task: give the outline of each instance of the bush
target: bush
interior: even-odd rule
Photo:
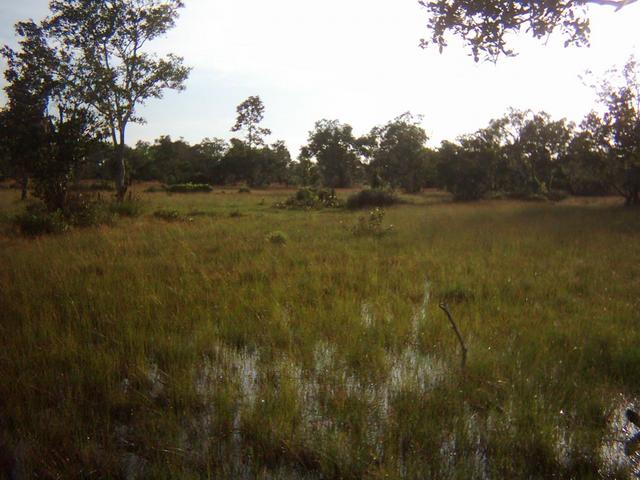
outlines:
[[[243,214],[238,210],[234,210],[230,212],[229,215],[230,218],[239,218],[243,216]]]
[[[247,187],[241,187],[238,189],[238,193],[241,193],[246,194],[251,193],[251,190]]]
[[[83,228],[112,223],[113,217],[108,204],[99,197],[79,193],[67,195],[65,208],[52,211],[48,211],[43,203],[35,203],[28,206],[25,212],[15,217],[14,223],[24,235],[33,236],[62,233],[73,227],[79,227]]]
[[[351,229],[352,233],[357,236],[363,236],[367,235],[380,236],[392,230],[394,226],[383,227],[382,223],[386,212],[381,208],[375,208],[369,212],[369,217],[360,217],[355,225]]]
[[[288,238],[285,233],[284,233],[280,231],[276,231],[269,233],[267,236],[267,241],[270,243],[278,245],[283,245],[287,243],[288,239]]]
[[[54,212],[47,212],[43,204],[34,204],[29,206],[25,212],[16,216],[14,222],[22,234],[29,236],[37,236],[47,234],[58,234],[68,230],[69,226],[62,211],[58,210]]]
[[[385,189],[377,189],[366,189],[350,196],[347,200],[346,206],[350,209],[355,209],[373,207],[384,207],[399,203],[399,199],[394,195],[392,191]]]
[[[142,214],[143,206],[142,201],[138,198],[129,193],[128,198],[120,202],[115,202],[110,205],[110,211],[115,214],[122,217],[137,217]]]
[[[199,192],[208,193],[214,189],[210,185],[206,184],[183,183],[185,184],[178,184],[170,185],[166,187],[166,191],[170,193],[201,193]]]
[[[150,193],[154,193],[165,192],[167,187],[155,185],[152,185],[145,190],[145,192]]]
[[[328,188],[318,189],[310,187],[305,187],[300,189],[292,196],[285,201],[274,205],[278,208],[297,209],[342,208],[343,203],[337,196],[334,189]]]
[[[111,223],[113,219],[113,215],[107,205],[99,195],[95,196],[80,193],[78,194],[71,194],[67,196],[66,204],[63,213],[68,223],[73,226],[80,227],[88,227]]]

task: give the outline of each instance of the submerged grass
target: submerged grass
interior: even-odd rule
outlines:
[[[164,208],[185,216],[201,211],[191,222],[163,223],[150,214],[115,225],[34,239],[0,235],[0,379],[0,453],[13,459],[13,470],[24,477],[275,478],[626,478],[634,463],[619,448],[632,432],[619,414],[639,397],[640,217],[637,211],[606,205],[552,205],[497,202],[456,205],[423,194],[385,212],[395,230],[385,237],[354,236],[343,226],[355,223],[358,214],[345,211],[282,211],[270,207],[291,192],[253,191],[249,194],[142,195],[150,213]],[[465,373],[460,373],[457,341],[437,304],[446,300],[470,350]],[[0,192],[0,211],[7,217],[16,210],[15,192]],[[273,232],[283,233],[287,248],[264,240]]]

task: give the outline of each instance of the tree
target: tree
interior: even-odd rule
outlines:
[[[19,22],[16,26],[20,47],[17,52],[6,46],[1,50],[9,65],[4,75],[8,83],[5,89],[8,99],[8,107],[2,115],[5,148],[23,178],[22,197],[26,197],[27,179],[31,175],[35,181],[35,195],[43,200],[49,211],[64,208],[70,181],[84,160],[92,144],[101,136],[100,127],[92,113],[70,93],[65,78],[60,75],[64,68],[64,56],[48,45],[42,28],[33,22]]]
[[[314,130],[309,133],[308,144],[301,149],[301,159],[311,160],[315,158],[322,182],[326,187],[339,188],[349,187],[354,183],[361,165],[359,157],[360,151],[360,144],[353,134],[353,130],[350,125],[341,123],[337,120],[323,120],[316,122]]]
[[[260,127],[259,125],[263,120],[265,108],[259,96],[250,96],[237,107],[237,118],[236,123],[230,131],[235,132],[246,130],[246,136],[247,144],[250,149],[256,148],[264,145],[264,136],[270,135],[271,131],[267,128]]]
[[[589,116],[585,125],[591,132],[593,142],[600,150],[606,160],[604,172],[605,177],[613,189],[625,198],[626,205],[640,205],[640,83],[639,78],[640,70],[636,61],[632,56],[621,71],[615,71],[610,72],[611,79],[604,80],[597,88],[600,101],[607,109],[602,117],[594,113]]]
[[[182,90],[189,73],[181,58],[171,54],[162,59],[146,51],[147,44],[173,27],[179,10],[183,5],[182,0],[52,0],[50,4],[52,15],[46,22],[47,32],[51,39],[59,44],[66,57],[66,80],[73,88],[73,93],[93,110],[105,124],[108,129],[116,154],[117,173],[116,178],[117,198],[122,201],[127,191],[126,143],[126,130],[129,123],[143,123],[143,119],[135,114],[137,107],[152,98],[162,98],[164,89]]]
[[[448,33],[460,37],[471,51],[476,62],[482,54],[486,59],[495,61],[502,55],[511,56],[516,53],[507,46],[507,39],[509,34],[525,31],[537,39],[545,38],[558,29],[565,38],[565,45],[583,46],[589,44],[589,23],[586,4],[610,5],[618,9],[637,0],[549,0],[545,1],[489,0],[420,0],[420,4],[430,13],[428,25],[432,38],[420,40],[423,48],[431,44],[437,45],[441,51],[447,44]]]
[[[410,193],[418,192],[423,186],[426,170],[427,152],[425,145],[428,138],[423,128],[419,124],[421,117],[415,117],[408,111],[381,127],[374,128],[369,137],[375,140],[373,150],[370,154],[372,158],[370,168],[374,174],[379,175],[382,181],[387,183],[394,187],[400,187]]]
[[[18,22],[15,27],[16,34],[19,38],[19,50],[15,51],[7,46],[2,47],[1,52],[7,63],[8,67],[4,74],[7,84],[5,91],[7,95],[7,107],[2,114],[2,140],[15,171],[21,179],[22,199],[26,199],[29,179],[35,165],[43,155],[43,149],[46,142],[46,112],[49,100],[55,87],[55,81],[51,72],[56,69],[57,62],[54,52],[47,46],[42,29],[33,22]]]

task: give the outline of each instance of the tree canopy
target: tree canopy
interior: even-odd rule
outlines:
[[[508,35],[524,31],[537,39],[544,39],[554,32],[559,31],[565,39],[565,45],[585,46],[589,44],[590,27],[587,8],[588,4],[606,5],[619,9],[638,0],[547,0],[543,1],[483,0],[420,0],[419,2],[429,13],[428,28],[432,37],[421,40],[422,48],[432,44],[439,46],[440,51],[447,46],[447,38],[451,35],[461,38],[470,50],[476,62],[482,57],[494,61],[502,55],[511,56],[516,53],[508,46]]]

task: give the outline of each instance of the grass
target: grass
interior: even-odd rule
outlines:
[[[0,191],[0,216],[5,234],[0,235],[0,379],[0,454],[10,455],[25,478],[110,478],[136,475],[153,478],[627,478],[633,463],[623,455],[621,441],[633,432],[619,415],[639,398],[640,219],[639,212],[604,203],[583,204],[574,200],[557,205],[510,202],[450,203],[438,193],[407,197],[408,204],[386,209],[385,221],[395,227],[385,236],[354,236],[345,226],[356,224],[359,213],[344,210],[286,211],[271,208],[292,192],[254,190],[249,194],[217,191],[189,196],[143,193],[144,216],[120,220],[115,226],[74,230],[65,235],[24,239],[9,232],[9,217],[20,209],[16,191]],[[446,300],[470,350],[465,373],[460,372],[457,340],[437,304]],[[169,223],[153,216],[161,208],[193,216],[193,221]],[[273,231],[283,233],[286,247],[266,240]]]

